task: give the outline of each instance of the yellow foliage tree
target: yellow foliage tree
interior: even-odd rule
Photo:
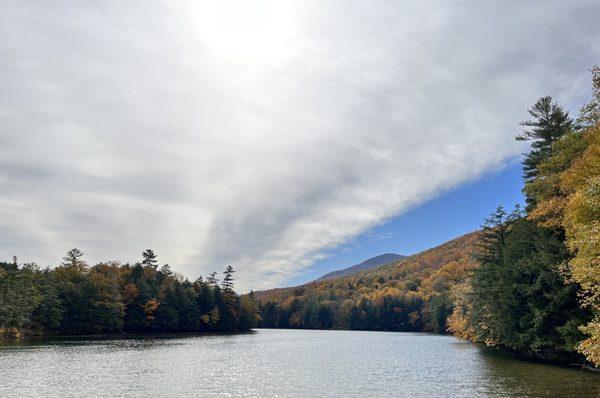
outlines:
[[[564,226],[567,237],[567,244],[570,250],[574,253],[574,257],[569,264],[573,280],[580,284],[585,294],[584,303],[590,306],[595,314],[594,320],[582,329],[590,336],[580,344],[579,350],[592,362],[600,366],[600,125],[596,125],[585,132],[582,138],[587,145],[586,150],[561,177],[562,189],[569,194],[564,211]]]

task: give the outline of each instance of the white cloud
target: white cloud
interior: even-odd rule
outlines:
[[[0,20],[0,240],[1,256],[20,255],[23,260],[53,265],[71,247],[81,247],[91,262],[113,258],[134,261],[147,246],[190,278],[233,263],[242,289],[271,287],[285,282],[323,255],[324,249],[337,245],[442,191],[496,167],[520,150],[513,140],[517,121],[526,117],[524,110],[540,96],[550,93],[569,106],[587,90],[587,69],[599,60],[600,29],[596,26],[600,8],[595,2],[401,2],[214,2],[147,2],[31,3],[17,1],[5,4]]]

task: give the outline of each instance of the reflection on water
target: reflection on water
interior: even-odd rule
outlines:
[[[218,336],[161,337],[93,339],[77,339],[16,343],[0,345],[0,397],[121,397],[239,397],[391,397],[600,397],[600,375],[579,370],[527,362],[447,336],[425,334],[340,331],[261,330],[255,333],[240,335]]]
[[[561,398],[566,397],[600,397],[600,387],[598,383],[600,375],[582,369],[553,366],[530,362],[525,360],[516,358],[512,355],[486,348],[480,348],[478,352],[485,366],[483,367],[485,380],[491,386],[498,386],[498,391],[503,393],[495,396],[516,396],[521,397],[528,396]]]

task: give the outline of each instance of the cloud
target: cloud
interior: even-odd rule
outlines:
[[[209,3],[187,2],[45,2],[6,2],[0,20],[0,246],[1,256],[19,255],[22,260],[54,265],[69,247],[82,247],[90,262],[112,259],[135,260],[143,249],[151,247],[176,270],[192,278],[234,264],[241,289],[272,287],[286,282],[324,255],[325,251],[442,192],[498,166],[524,149],[513,141],[517,122],[526,117],[524,110],[542,95],[550,94],[569,106],[577,106],[588,92],[588,68],[600,59],[599,5],[594,2],[389,2],[225,2]]]

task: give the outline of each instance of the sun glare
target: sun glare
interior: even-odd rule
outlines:
[[[231,62],[254,65],[276,64],[286,59],[290,54],[295,22],[295,15],[293,7],[287,2],[268,1],[225,1],[194,4],[191,11],[198,37],[211,51],[224,57]]]

